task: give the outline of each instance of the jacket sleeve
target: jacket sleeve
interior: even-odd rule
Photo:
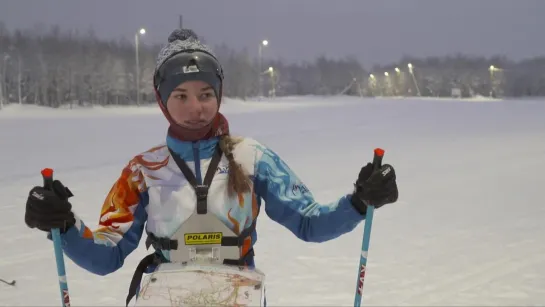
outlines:
[[[105,275],[113,272],[122,267],[125,259],[130,253],[136,249],[142,236],[147,215],[146,209],[148,198],[142,175],[135,163],[130,162],[123,170],[121,174],[108,193],[101,210],[97,229],[93,231],[77,217],[75,227],[71,227],[62,237],[63,250],[68,257],[82,268],[99,275]]]
[[[254,185],[256,194],[265,201],[265,213],[273,220],[284,226],[299,238],[308,242],[321,242],[333,239],[354,229],[365,217],[352,206],[350,200],[351,195],[344,195],[334,202],[321,204],[315,201],[313,194],[281,158],[270,149],[260,145],[258,149],[258,157],[255,170]]]

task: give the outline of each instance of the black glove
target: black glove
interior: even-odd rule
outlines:
[[[62,234],[75,224],[75,217],[71,210],[72,206],[67,199],[73,196],[72,192],[67,188],[58,180],[53,180],[53,190],[48,190],[43,187],[36,186],[30,190],[26,203],[25,222],[29,228],[37,228],[46,232],[50,232],[52,228],[59,228]]]
[[[390,164],[385,164],[375,171],[373,171],[373,165],[369,163],[360,169],[360,171],[351,200],[353,205],[360,213],[365,214],[368,205],[371,205],[377,208],[389,203],[394,203],[398,198],[398,190],[396,182],[396,177],[394,168]]]

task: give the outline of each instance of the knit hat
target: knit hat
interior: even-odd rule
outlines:
[[[165,106],[169,96],[176,87],[183,82],[193,80],[199,80],[208,83],[214,90],[219,103],[221,99],[223,79],[223,70],[218,60],[211,49],[200,41],[195,32],[189,29],[177,29],[172,32],[168,38],[168,44],[161,49],[158,55],[156,63],[156,68],[154,76],[154,86],[160,98],[163,105]]]
[[[203,81],[209,84],[213,88],[219,105],[221,103],[223,79],[223,70],[218,60],[210,48],[199,41],[198,37],[192,30],[186,29],[172,31],[168,39],[168,44],[161,49],[157,58],[156,67],[153,83],[158,102],[161,110],[170,124],[168,131],[169,135],[183,141],[192,141],[206,139],[215,136],[221,136],[229,133],[229,126],[226,118],[219,111],[210,124],[197,130],[192,130],[181,126],[172,118],[167,108],[167,101],[171,93],[177,86],[186,81],[197,80]]]

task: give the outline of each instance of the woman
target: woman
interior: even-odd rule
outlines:
[[[366,204],[372,204],[377,208],[396,201],[398,197],[395,173],[391,165],[386,165],[374,172],[370,162],[360,170],[353,194],[343,196],[331,204],[318,204],[311,193],[284,161],[270,149],[253,139],[230,135],[228,121],[219,111],[224,80],[222,67],[210,49],[201,43],[192,30],[176,30],[170,36],[167,44],[160,52],[154,77],[154,85],[159,106],[170,124],[165,142],[142,153],[130,160],[109,192],[102,207],[98,229],[91,231],[72,211],[68,199],[74,195],[59,181],[54,181],[53,192],[37,186],[30,191],[26,207],[25,221],[29,227],[49,232],[53,228],[61,228],[63,248],[66,255],[81,267],[95,274],[106,275],[122,267],[125,258],[136,248],[145,228],[147,235],[146,246],[152,245],[157,250],[141,262],[132,283],[131,296],[136,290],[142,273],[151,271],[160,262],[186,262],[197,257],[212,258],[206,250],[188,249],[188,246],[204,246],[208,244],[222,247],[219,262],[254,267],[253,247],[257,238],[255,223],[264,201],[264,210],[269,217],[287,228],[300,239],[309,242],[321,242],[333,239],[352,230],[365,218]]]

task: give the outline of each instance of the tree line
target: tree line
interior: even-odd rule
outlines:
[[[514,62],[503,56],[487,57],[478,57],[459,54],[449,56],[420,58],[404,57],[396,63],[366,68],[354,58],[332,59],[321,55],[312,61],[293,63],[273,59],[263,58],[260,66],[257,56],[245,50],[235,50],[224,44],[213,47],[225,69],[226,79],[224,86],[224,96],[243,99],[257,96],[318,95],[391,96],[427,96],[436,97],[459,96],[466,97],[479,96],[512,97],[545,95],[545,56]],[[0,107],[8,103],[31,104],[54,107],[65,105],[130,105],[140,101],[151,104],[155,99],[152,86],[152,76],[155,65],[155,57],[161,48],[160,44],[138,44],[138,66],[134,39],[108,40],[99,39],[93,32],[63,31],[57,26],[47,27],[39,24],[32,28],[9,31],[0,22]],[[137,75],[140,80],[140,100],[137,99]]]

